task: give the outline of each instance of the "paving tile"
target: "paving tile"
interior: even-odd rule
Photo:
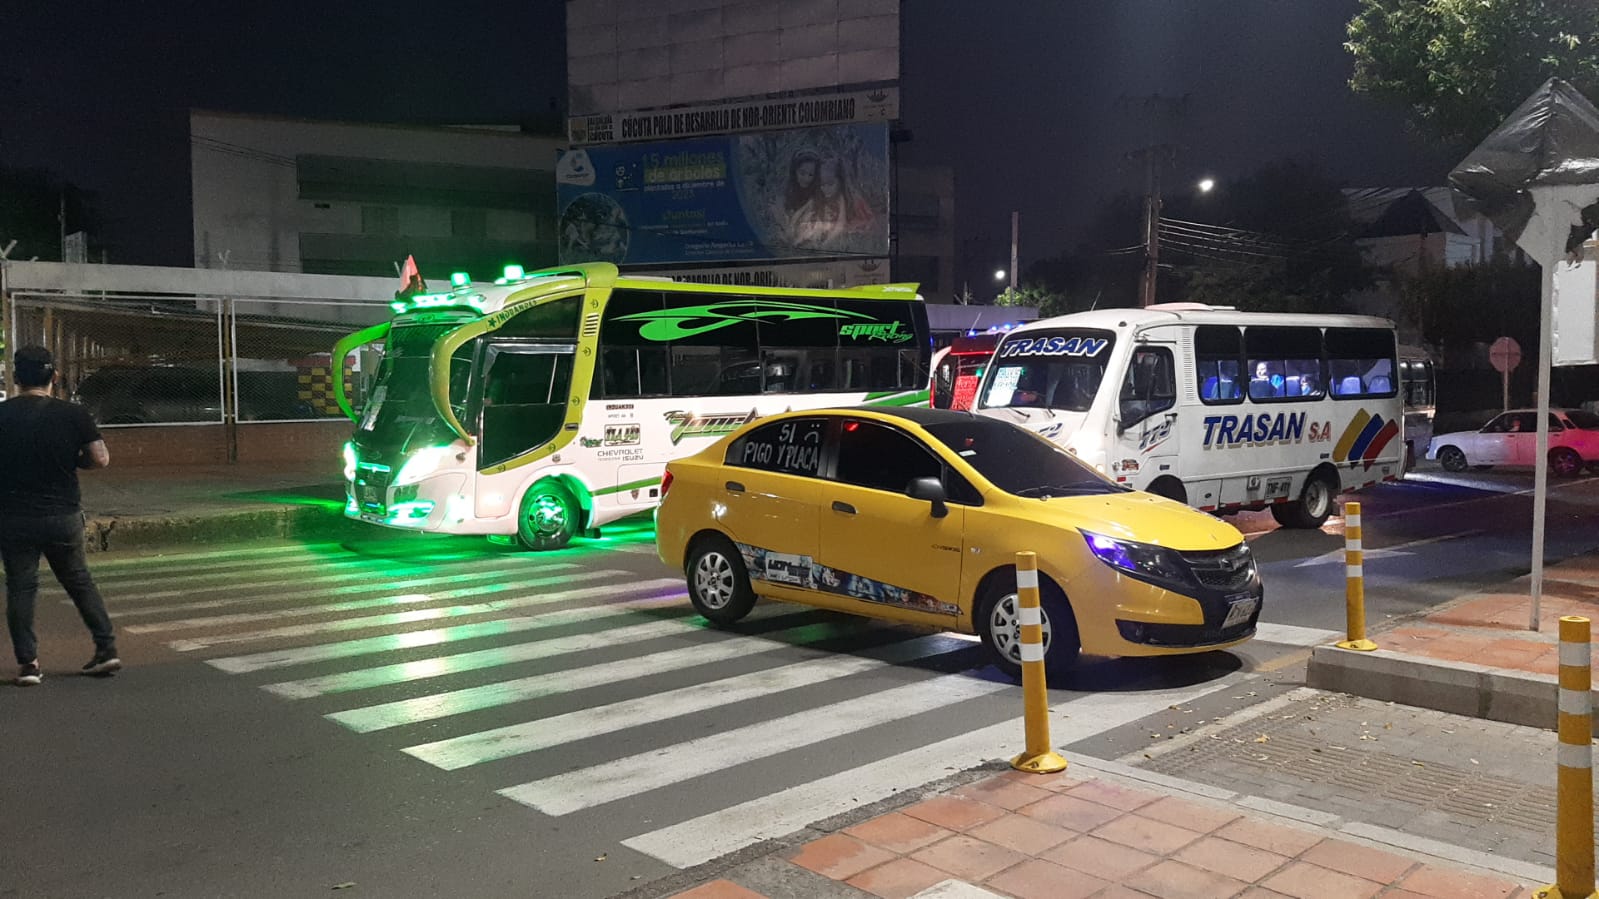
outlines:
[[[1105,824],[1122,815],[1122,811],[1070,795],[1056,795],[1020,809],[1021,813],[1047,823],[1081,832],[1088,831]]]
[[[1380,895],[1379,899],[1435,899],[1433,897],[1403,889],[1395,888]]]
[[[722,878],[673,895],[673,899],[768,899],[762,894],[754,892]]]
[[[1002,817],[970,829],[967,834],[1003,847],[1013,849],[1028,855],[1036,855],[1078,836],[1076,832],[1062,828],[1019,814],[1007,814]]]
[[[1294,857],[1319,842],[1322,837],[1292,827],[1267,823],[1257,819],[1243,818],[1215,831],[1214,835],[1286,856]]]
[[[1256,886],[1249,889],[1238,897],[1238,899],[1292,899],[1283,894],[1261,887]]]
[[[1383,885],[1304,862],[1297,862],[1267,878],[1261,885],[1298,899],[1369,899],[1383,889]]]
[[[893,858],[893,854],[847,835],[840,833],[817,839],[799,848],[789,859],[795,864],[836,880],[844,880],[869,868],[885,863]]]
[[[1097,894],[1111,884],[1074,870],[1042,860],[1032,859],[1016,865],[990,878],[984,883],[985,887],[1003,892],[1020,899],[1083,899]]]
[[[1165,797],[1138,810],[1138,815],[1203,833],[1209,833],[1239,818],[1239,814],[1229,810],[1199,804],[1172,797]]]
[[[1151,899],[1150,894],[1134,890],[1129,887],[1117,884],[1109,887],[1099,893],[1093,894],[1092,899]]]
[[[969,828],[995,819],[1005,814],[1005,810],[988,804],[964,797],[940,796],[911,806],[902,810],[904,814],[955,831],[963,831]]]
[[[1378,849],[1335,839],[1326,839],[1300,855],[1300,860],[1319,865],[1344,873],[1385,884],[1397,883],[1402,876],[1416,866],[1416,861]]]
[[[905,899],[949,879],[949,873],[908,858],[898,858],[884,864],[874,867],[848,878],[845,882],[849,885],[886,899]]]
[[[979,801],[1005,809],[1014,810],[1054,795],[1052,791],[1028,782],[996,777],[972,783],[955,790],[954,794]]]
[[[1289,861],[1288,857],[1250,846],[1212,836],[1203,838],[1182,849],[1173,857],[1190,864],[1249,883],[1257,882]]]
[[[1074,786],[1067,791],[1068,795],[1073,796],[1125,811],[1134,811],[1161,798],[1159,794],[1097,780]]]
[[[1000,779],[1025,784],[1054,792],[1063,791],[1092,779],[1081,776],[1068,771],[1056,772],[1045,774],[1012,770],[999,775]]]
[[[933,824],[898,812],[892,812],[847,828],[843,832],[870,844],[897,854],[906,854],[953,835],[954,831]]]
[[[1234,896],[1250,884],[1172,860],[1166,860],[1133,876],[1124,885],[1166,899],[1221,899]]]
[[[1169,855],[1201,837],[1197,832],[1133,814],[1129,814],[1094,830],[1096,837],[1156,855]]]
[[[1026,859],[1024,854],[965,835],[957,835],[916,852],[909,857],[969,881],[980,881]]]
[[[1423,865],[1402,880],[1399,885],[1408,890],[1441,899],[1506,899],[1517,890],[1517,884],[1512,881],[1494,876],[1444,869]]]
[[[1134,873],[1160,861],[1158,856],[1113,843],[1091,836],[1083,836],[1041,854],[1043,858],[1109,881],[1118,882],[1124,880]]]

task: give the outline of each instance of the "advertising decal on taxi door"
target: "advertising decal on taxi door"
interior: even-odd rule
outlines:
[[[940,614],[955,615],[960,611],[955,604],[943,602],[929,595],[846,572],[817,563],[811,557],[769,550],[740,542],[736,543],[751,578],[774,584],[841,595],[869,602]]]

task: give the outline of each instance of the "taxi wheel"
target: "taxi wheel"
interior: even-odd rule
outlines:
[[[1305,482],[1299,500],[1287,503],[1274,504],[1270,507],[1274,519],[1283,527],[1306,529],[1319,529],[1333,511],[1333,499],[1336,488],[1326,476],[1313,474]]]
[[[730,541],[718,534],[698,539],[691,548],[685,567],[689,595],[694,608],[709,621],[722,625],[735,623],[749,613],[756,599],[752,589],[742,555]]]
[[[577,534],[582,511],[569,490],[554,480],[545,480],[536,484],[525,493],[518,519],[518,539],[524,547],[537,551],[561,549]]]
[[[981,639],[992,655],[996,666],[1012,678],[1021,679],[1019,604],[1014,574],[1006,574],[992,581],[978,602],[977,625]],[[1065,596],[1053,583],[1041,578],[1040,591],[1046,669],[1053,673],[1064,672],[1076,662],[1080,649],[1080,642],[1074,615]]]

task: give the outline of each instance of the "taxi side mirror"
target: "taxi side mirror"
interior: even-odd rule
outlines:
[[[906,488],[906,493],[910,498],[931,502],[931,514],[933,518],[942,518],[948,516],[948,509],[945,502],[947,498],[942,482],[938,478],[928,477],[913,479]]]

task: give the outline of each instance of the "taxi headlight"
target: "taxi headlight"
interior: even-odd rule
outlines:
[[[1171,549],[1133,541],[1109,537],[1087,531],[1081,531],[1094,555],[1106,564],[1139,579],[1162,586],[1176,588],[1189,588],[1196,585],[1187,565],[1178,553]]]
[[[401,468],[394,484],[398,486],[416,483],[437,470],[449,451],[447,447],[429,447],[415,451]]]

